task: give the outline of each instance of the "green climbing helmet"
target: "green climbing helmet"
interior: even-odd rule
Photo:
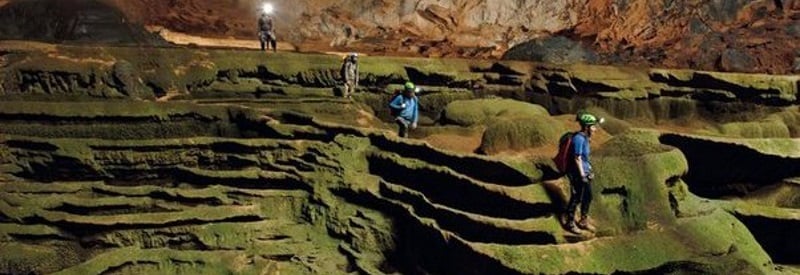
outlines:
[[[591,114],[587,113],[579,113],[577,116],[577,120],[581,125],[586,126],[594,125],[602,122],[602,119],[598,121],[597,117]]]
[[[415,85],[411,82],[409,81],[404,84],[404,86],[405,90],[410,91],[414,91],[415,89]]]

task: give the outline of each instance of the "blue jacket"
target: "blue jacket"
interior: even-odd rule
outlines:
[[[580,156],[582,160],[582,164],[584,172],[588,174],[592,172],[592,167],[590,161],[590,143],[588,138],[584,133],[579,133],[572,136],[573,152],[574,157]],[[580,176],[585,176],[584,174]]]
[[[389,105],[393,112],[394,116],[402,118],[412,123],[416,124],[418,120],[418,98],[415,96],[408,98],[402,95],[399,95],[392,99]],[[403,103],[405,105],[403,108]]]

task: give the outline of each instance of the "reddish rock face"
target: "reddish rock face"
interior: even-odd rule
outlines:
[[[598,57],[592,62],[604,64],[624,64],[660,67],[747,72],[788,73],[792,71],[800,39],[800,1],[792,0],[671,1],[623,0],[533,0],[519,1],[457,0],[427,1],[417,0],[387,1],[274,0],[277,36],[282,41],[291,43],[300,51],[359,51],[364,53],[440,57],[500,58],[510,49],[527,41],[555,36],[570,38]],[[133,22],[165,27],[169,30],[208,37],[256,39],[256,20],[262,0],[144,0],[140,1],[102,0],[120,9]]]

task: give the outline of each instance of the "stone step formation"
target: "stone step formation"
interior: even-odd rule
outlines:
[[[621,115],[642,106],[642,116],[673,116],[686,105],[644,102],[626,106],[627,97],[648,101],[658,85],[661,97],[679,97],[727,89],[726,95],[749,103],[754,113],[776,107],[787,137],[793,136],[792,111],[778,105],[795,102],[795,77],[763,76],[769,81],[751,82],[752,75],[722,76],[728,84],[692,82],[703,72],[655,71],[643,74],[622,69],[607,70],[591,79],[586,68],[547,68],[527,63],[468,63],[464,61],[364,58],[365,83],[354,101],[336,98],[326,66],[335,64],[336,57],[286,54],[258,60],[221,58],[236,51],[211,51],[220,58],[208,63],[189,58],[163,59],[173,65],[146,62],[115,66],[115,62],[70,61],[18,50],[11,65],[0,72],[13,81],[4,83],[0,113],[0,273],[124,274],[223,273],[261,274],[426,273],[493,274],[634,273],[696,272],[707,273],[792,273],[797,249],[785,245],[798,237],[784,235],[783,244],[774,238],[776,227],[788,232],[797,229],[796,201],[791,198],[792,171],[775,178],[791,191],[757,193],[743,200],[726,198],[748,174],[731,174],[723,181],[696,165],[704,163],[700,143],[710,143],[730,152],[728,159],[762,158],[764,163],[798,171],[796,153],[780,153],[797,146],[791,138],[755,141],[634,129],[619,133],[595,151],[598,175],[592,213],[599,229],[594,237],[566,232],[559,218],[567,195],[565,182],[553,173],[547,159],[514,159],[443,150],[418,140],[397,138],[380,114],[393,84],[410,75],[431,87],[420,97],[431,103],[442,101],[425,114],[431,119],[453,101],[475,96],[467,87],[471,80],[489,80],[488,94],[532,101],[547,99],[552,110],[577,108],[574,102],[596,102]],[[84,48],[66,47],[56,54],[89,57]],[[206,50],[154,50],[202,58]],[[130,58],[128,49],[98,48],[116,58]],[[232,84],[236,89],[215,89],[219,83]],[[706,181],[721,188],[701,188]],[[682,94],[664,92],[678,86]],[[708,190],[701,199],[693,190]],[[703,112],[691,108],[683,114]],[[160,77],[148,70],[169,74]],[[30,63],[24,56],[44,63]]]

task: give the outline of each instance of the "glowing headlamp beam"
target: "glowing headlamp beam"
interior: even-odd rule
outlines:
[[[269,14],[273,13],[274,9],[273,5],[270,3],[264,3],[262,6],[262,11],[265,13]]]

